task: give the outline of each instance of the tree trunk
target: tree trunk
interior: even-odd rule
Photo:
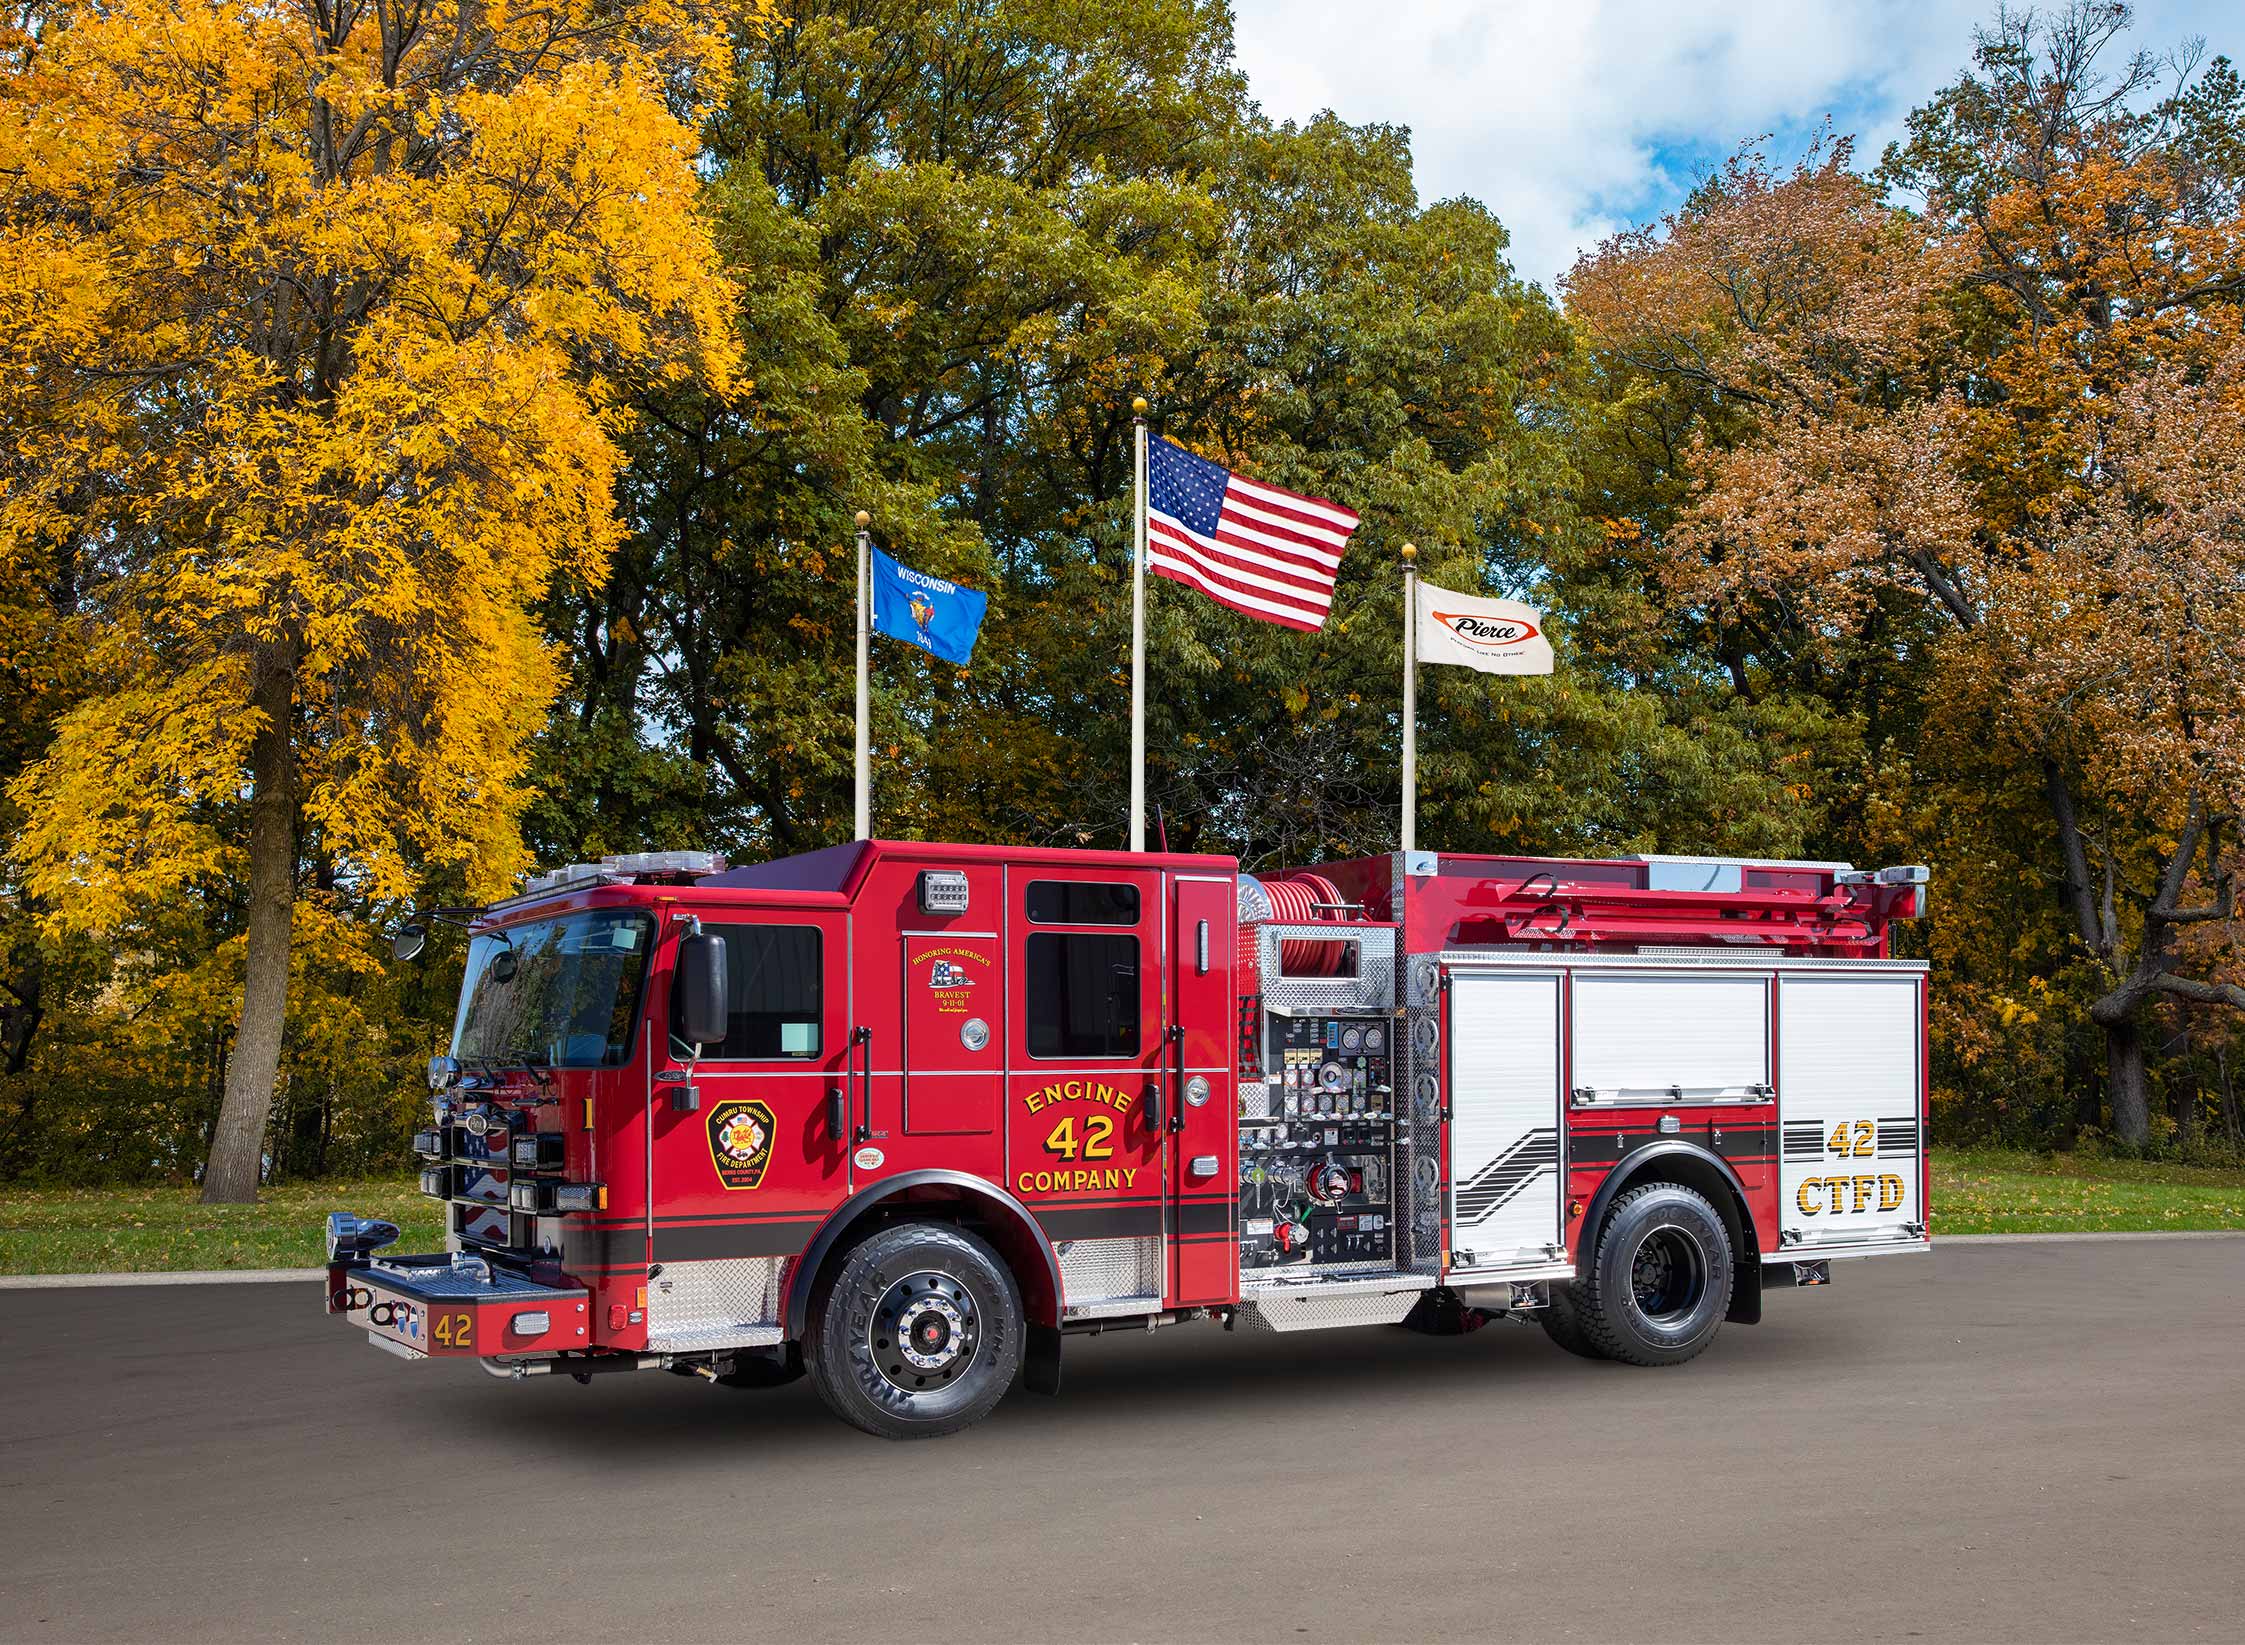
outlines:
[[[2148,1108],[2145,1054],[2140,1025],[2132,1019],[2107,1026],[2108,1096],[2115,1134],[2125,1143],[2141,1148],[2148,1139]]]
[[[2220,1083],[2221,1114],[2226,1134],[2232,1149],[2238,1148],[2241,1140],[2241,1128],[2239,1108],[2229,1069],[2226,1048],[2217,1051],[2217,1067]]]
[[[292,739],[294,652],[274,648],[259,653],[252,700],[264,720],[252,744],[249,832],[249,895],[243,1000],[226,1075],[225,1092],[204,1175],[202,1199],[205,1203],[254,1203],[283,1039],[289,978],[296,853],[296,813]]]

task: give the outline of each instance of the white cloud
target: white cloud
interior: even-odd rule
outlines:
[[[1603,234],[1671,207],[1692,181],[1692,166],[1764,131],[1796,129],[1832,112],[1841,130],[1857,132],[1869,157],[1899,131],[1903,114],[1967,65],[1974,26],[1993,16],[1993,0],[1665,0],[1235,0],[1238,59],[1267,113],[1300,120],[1328,107],[1346,119],[1410,125],[1421,196],[1474,195],[1512,231],[1515,267],[1548,286]],[[2135,43],[2157,51],[2204,33],[2212,49],[2245,56],[2245,34],[2210,0],[2161,0],[2139,6]]]

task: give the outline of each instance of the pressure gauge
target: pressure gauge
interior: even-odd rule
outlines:
[[[1350,1080],[1349,1071],[1339,1062],[1327,1062],[1319,1069],[1318,1078],[1321,1088],[1328,1092],[1338,1092],[1346,1088]]]
[[[1375,1025],[1365,1028],[1362,1043],[1366,1051],[1376,1053],[1384,1049],[1386,1036],[1383,1028]]]
[[[1341,1048],[1345,1051],[1353,1053],[1361,1048],[1364,1042],[1363,1030],[1353,1026],[1346,1029],[1341,1035]]]

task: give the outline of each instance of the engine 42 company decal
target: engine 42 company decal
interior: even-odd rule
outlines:
[[[772,1111],[763,1101],[734,1099],[716,1103],[707,1115],[706,1126],[713,1163],[722,1185],[728,1189],[755,1189],[760,1185],[771,1155],[775,1134],[775,1121]]]

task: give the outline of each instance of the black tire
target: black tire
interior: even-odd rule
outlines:
[[[1602,1360],[1607,1357],[1589,1338],[1571,1285],[1555,1284],[1551,1288],[1549,1305],[1537,1314],[1538,1321],[1551,1341],[1569,1353],[1588,1359]]]
[[[823,1401],[842,1419],[877,1436],[902,1439],[932,1437],[960,1430],[987,1415],[1010,1389],[1020,1367],[1024,1335],[1019,1288],[1004,1263],[982,1240],[958,1228],[934,1223],[905,1223],[877,1230],[853,1248],[812,1302],[803,1348],[810,1379]]]
[[[1617,1198],[1598,1233],[1593,1253],[1572,1289],[1586,1340],[1603,1356],[1640,1367],[1683,1364],[1704,1350],[1719,1330],[1728,1307],[1733,1281],[1731,1244],[1723,1220],[1706,1198],[1679,1184],[1656,1181],[1627,1190]]]

